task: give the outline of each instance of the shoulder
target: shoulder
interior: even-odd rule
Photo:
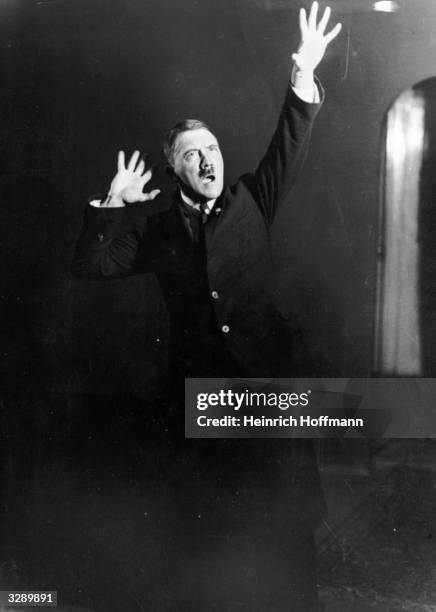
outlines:
[[[237,199],[241,199],[249,198],[253,197],[254,192],[255,178],[252,173],[246,173],[241,175],[235,183],[231,185],[226,187],[223,194],[223,198],[228,200]]]
[[[219,201],[216,205],[223,209],[234,221],[238,220],[242,221],[244,219],[248,222],[248,218],[259,216],[260,211],[256,201],[256,182],[253,174],[248,173],[243,175],[233,184],[226,187]]]

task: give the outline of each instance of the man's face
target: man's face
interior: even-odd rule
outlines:
[[[210,131],[203,128],[181,132],[175,142],[173,158],[174,172],[182,181],[186,185],[204,201],[213,200],[220,196],[223,190],[224,172],[224,164],[222,155],[216,138]]]

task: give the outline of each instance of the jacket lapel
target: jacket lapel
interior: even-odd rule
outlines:
[[[190,250],[192,245],[190,235],[183,218],[183,214],[178,203],[179,194],[175,193],[171,206],[169,209],[161,213],[161,235],[164,240],[165,245],[169,248],[174,249],[178,252],[183,251]],[[225,212],[226,200],[225,195],[227,188],[216,202],[204,226],[206,245],[208,248],[211,243],[221,216]]]

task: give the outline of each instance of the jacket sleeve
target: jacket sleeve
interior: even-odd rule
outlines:
[[[254,173],[252,188],[256,200],[268,224],[271,224],[277,211],[278,206],[292,188],[297,178],[307,154],[313,122],[321,106],[324,96],[324,92],[319,81],[315,81],[320,93],[321,103],[307,103],[300,99],[289,84],[288,89],[275,133],[265,154]]]
[[[87,204],[83,224],[76,246],[71,269],[74,276],[84,279],[94,280],[119,278],[143,272],[151,271],[153,267],[152,246],[148,238],[148,229],[150,218],[145,215],[143,210],[137,211],[135,206],[120,208],[99,208]]]

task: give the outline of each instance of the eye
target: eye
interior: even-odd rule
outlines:
[[[185,153],[184,158],[185,160],[190,161],[195,158],[194,157],[196,152],[195,150],[190,150]]]
[[[213,144],[208,147],[210,151],[219,151],[219,147],[218,144]]]

